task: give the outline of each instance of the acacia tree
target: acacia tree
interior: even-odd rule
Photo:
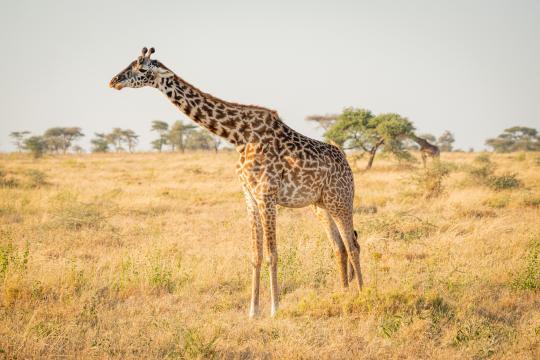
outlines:
[[[49,150],[56,152],[62,152],[64,155],[72,145],[72,143],[84,135],[81,131],[81,127],[55,127],[46,130],[43,136]]]
[[[196,126],[192,124],[185,124],[181,121],[177,121],[172,124],[168,133],[168,142],[171,146],[172,151],[178,150],[183,153],[185,150],[185,143],[186,137],[190,131],[196,128]]]
[[[522,126],[515,126],[504,130],[504,132],[497,137],[486,140],[486,144],[494,149],[495,152],[529,151],[533,151],[540,150],[540,138],[536,129]]]
[[[133,130],[129,129],[124,129],[126,130],[122,130],[122,136],[128,148],[128,150],[131,154],[134,151],[135,147],[138,143],[139,134],[138,136]]]
[[[327,131],[337,120],[340,115],[338,114],[332,114],[318,115],[314,114],[316,115],[310,115],[306,117],[306,120],[309,121],[316,122],[320,128],[321,127],[324,131]]]
[[[102,152],[104,153],[109,151],[109,140],[107,134],[103,133],[95,133],[95,138],[91,140],[91,144],[93,145],[92,152]]]
[[[383,148],[385,152],[389,152],[400,158],[409,157],[410,155],[404,147],[403,141],[415,128],[408,119],[393,113],[382,114],[374,116],[370,110],[354,108],[350,107],[345,109],[334,124],[325,132],[324,137],[328,140],[334,142],[345,149],[360,149],[369,154],[369,158],[366,170],[371,168],[375,157],[379,149]]]
[[[28,131],[14,131],[16,132],[11,132],[9,136],[13,138],[14,139],[13,143],[16,147],[19,153],[20,152],[24,149],[24,142],[26,135],[30,134],[30,132]]]
[[[213,148],[212,142],[212,138],[209,132],[204,129],[199,129],[189,132],[189,133],[186,139],[186,148],[194,150],[209,150]]]
[[[44,153],[47,148],[46,142],[44,138],[41,136],[31,136],[23,141],[23,145],[24,149],[28,150],[33,154],[34,158],[40,158]]]
[[[453,144],[455,141],[454,135],[450,131],[446,130],[439,137],[437,141],[437,144],[440,150],[440,151],[451,152],[453,149]]]
[[[215,153],[217,153],[222,142],[222,138],[216,135],[209,133],[211,139],[210,144],[212,148],[213,148]]]
[[[162,151],[164,144],[165,146],[168,142],[168,131],[169,125],[165,122],[158,120],[153,120],[152,123],[151,131],[155,131],[159,134],[159,138],[151,142],[152,145],[154,149],[158,150],[160,152]]]
[[[120,128],[113,128],[112,132],[106,135],[107,140],[110,144],[114,146],[116,152],[119,152],[124,150],[123,146],[122,148],[122,144],[124,141],[124,132],[125,131]]]

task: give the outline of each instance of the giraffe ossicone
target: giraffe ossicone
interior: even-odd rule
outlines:
[[[278,302],[276,224],[276,205],[298,208],[312,205],[335,248],[342,286],[346,289],[355,275],[359,290],[363,284],[359,257],[360,251],[353,226],[354,178],[344,153],[336,147],[307,137],[297,132],[282,122],[276,111],[254,105],[246,105],[225,101],[203,92],[182,79],[157,60],[149,58],[155,48],[143,49],[142,54],[109,82],[110,87],[120,90],[125,87],[136,88],[146,86],[157,88],[181,111],[196,123],[233,144],[240,155],[235,171],[241,180],[251,226],[252,256],[252,294],[249,315],[254,318],[259,312],[260,274],[264,248],[268,256],[270,271],[271,316],[275,315],[278,309]],[[346,268],[350,264],[349,276]]]

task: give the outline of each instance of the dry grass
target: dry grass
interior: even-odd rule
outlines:
[[[279,278],[282,291],[280,313],[276,319],[268,318],[268,273],[263,273],[263,317],[253,321],[247,319],[250,279],[248,224],[239,182],[234,173],[235,154],[138,154],[63,156],[35,160],[21,155],[0,155],[0,358],[370,358],[427,358],[540,358],[540,168],[537,153],[489,156],[495,169],[486,176],[507,176],[494,188],[481,180],[483,160],[474,154],[442,154],[444,169],[433,167],[429,176],[441,176],[432,182],[418,166],[400,165],[390,160],[378,161],[370,172],[356,172],[357,209],[377,209],[355,213],[355,226],[361,232],[362,261],[367,287],[361,294],[340,291],[331,245],[309,209],[280,209],[278,222]],[[507,174],[515,174],[520,186],[512,186]]]

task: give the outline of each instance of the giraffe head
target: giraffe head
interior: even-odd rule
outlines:
[[[118,74],[110,81],[109,86],[118,90],[120,90],[125,87],[137,88],[140,87],[149,86],[156,87],[160,79],[170,77],[174,75],[171,71],[164,66],[159,61],[149,58],[156,51],[153,47],[148,50],[145,46],[141,55],[127,66],[128,67]]]

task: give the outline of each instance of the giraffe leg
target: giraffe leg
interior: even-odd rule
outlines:
[[[354,268],[350,260],[348,263],[348,281],[351,282],[354,280],[355,276]],[[354,230],[354,245],[358,252],[360,251],[359,245],[357,240],[358,238],[358,234],[356,230]]]
[[[336,211],[332,212],[332,216],[340,233],[342,239],[344,239],[344,243],[349,257],[349,259],[356,274],[358,289],[361,290],[363,286],[363,280],[360,265],[360,260],[359,256],[360,252],[360,248],[356,246],[353,224],[352,209],[348,209],[341,211]]]
[[[278,308],[278,299],[279,295],[278,291],[277,274],[277,263],[278,259],[276,241],[276,200],[274,195],[266,195],[258,202],[261,221],[263,232],[263,241],[268,253],[270,280],[271,308],[271,315],[272,317],[276,315]]]
[[[248,211],[251,227],[252,251],[251,261],[252,267],[252,293],[249,313],[249,317],[253,318],[259,314],[259,300],[260,278],[260,274],[263,255],[262,242],[262,227],[260,219],[258,207],[250,192],[245,188],[243,189]]]
[[[423,167],[426,168],[427,164],[427,157],[425,153],[423,152],[422,151],[421,156],[423,164]]]
[[[341,282],[343,288],[347,288],[349,281],[347,277],[347,265],[348,261],[347,252],[344,244],[342,240],[338,229],[334,221],[331,216],[326,209],[316,205],[313,207],[317,216],[323,225],[326,233],[328,237],[333,243],[336,255],[338,266],[340,272],[340,276]]]

